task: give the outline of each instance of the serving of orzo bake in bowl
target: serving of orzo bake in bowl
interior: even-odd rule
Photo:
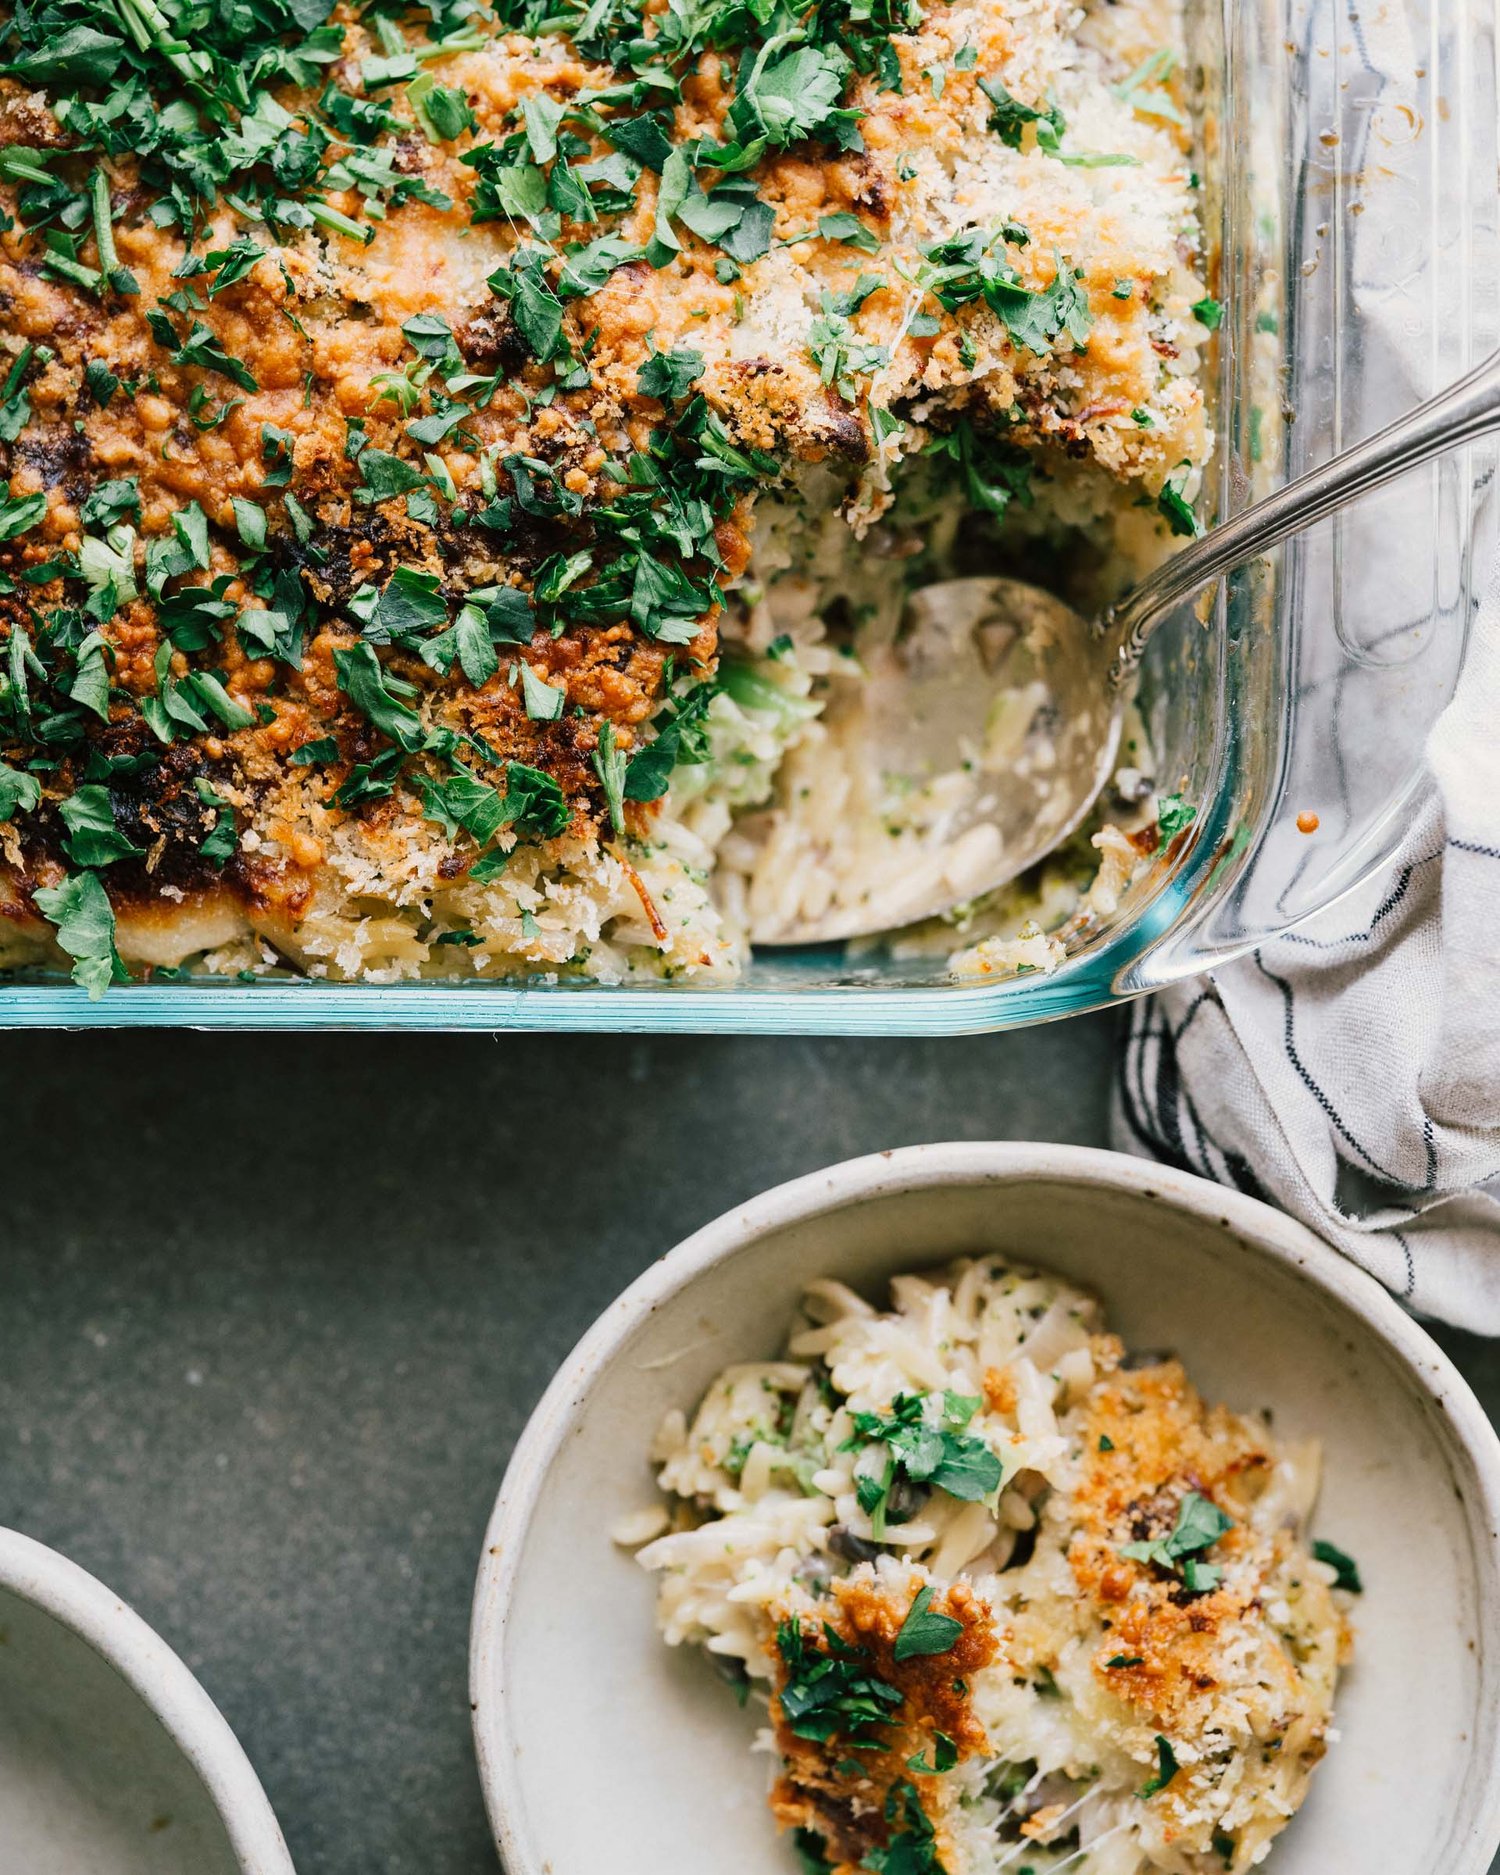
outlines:
[[[749,931],[793,927],[802,914],[931,861],[966,766],[1006,768],[1036,730],[1037,700],[1017,690],[947,776],[888,773],[852,753],[863,678],[887,656],[910,591],[956,573],[1022,570],[1088,606],[1196,528],[1192,505],[1211,445],[1199,364],[1222,310],[1206,284],[1179,18],[1172,0],[866,0],[363,5],[353,0],[21,0],[0,10],[0,968],[67,966],[93,995],[143,972],[391,983],[440,979],[726,980],[740,972]],[[1106,914],[1187,809],[1161,806],[1139,742],[1105,808],[1055,868],[967,919],[961,973],[1051,970],[1068,920]],[[952,861],[952,903],[986,885]]]
[[[1298,1875],[1335,1867],[1482,1875],[1500,1836],[1496,1669],[1479,1638],[1496,1597],[1499,1448],[1477,1405],[1436,1347],[1375,1285],[1299,1227],[1251,1199],[1112,1154],[1042,1146],[936,1146],[860,1160],[774,1191],[683,1244],[621,1297],[564,1365],[517,1449],[491,1525],[476,1595],[470,1682],[485,1793],[511,1875],[576,1875],[605,1864],[625,1875],[688,1875],[712,1862],[751,1875],[797,1870],[888,1875],[1205,1875],[1262,1866]],[[589,1764],[590,1804],[575,1801],[579,1762]]]

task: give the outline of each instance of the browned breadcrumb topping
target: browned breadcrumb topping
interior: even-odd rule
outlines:
[[[622,797],[613,759],[638,751],[670,686],[715,670],[720,592],[747,568],[752,487],[796,463],[835,463],[867,519],[888,497],[889,458],[969,423],[1013,449],[1082,458],[1152,494],[1207,454],[1201,392],[1177,363],[1196,257],[1186,156],[1160,124],[1153,187],[1181,206],[1175,233],[1145,244],[1132,210],[1021,137],[998,141],[988,121],[994,96],[1039,93],[1045,74],[1005,1],[908,8],[883,35],[894,64],[843,73],[843,115],[777,140],[738,171],[770,218],[762,252],[738,265],[662,203],[666,171],[638,164],[624,203],[601,211],[572,194],[544,225],[482,208],[485,153],[530,135],[534,105],[566,123],[574,169],[620,160],[610,136],[624,116],[617,66],[556,31],[532,37],[477,14],[458,48],[433,60],[462,126],[436,134],[403,85],[369,76],[395,43],[429,57],[420,27],[378,22],[341,0],[316,85],[274,84],[265,106],[296,126],[333,121],[323,88],[385,113],[389,200],[370,210],[360,187],[324,187],[315,225],[249,219],[230,188],[197,204],[188,230],[130,147],[82,148],[44,88],[0,78],[0,149],[24,150],[96,208],[63,237],[14,176],[0,180],[0,366],[17,370],[30,415],[0,448],[8,499],[45,508],[0,544],[0,664],[16,634],[81,601],[79,557],[108,527],[88,506],[103,484],[131,480],[134,570],[64,638],[62,685],[85,632],[102,652],[107,699],[33,771],[42,796],[4,821],[0,875],[8,918],[31,919],[35,892],[88,865],[122,908],[234,895],[267,931],[296,924],[326,878],[329,841],[351,820],[390,842],[435,818],[424,784],[445,779],[452,759],[509,799],[517,763],[555,783],[559,805],[518,830],[529,839],[642,831],[653,796]],[[753,454],[676,564],[702,602],[667,619],[641,591],[583,615],[575,603],[599,568],[547,599],[558,557],[598,545],[598,520],[689,392],[642,390],[642,367],[678,347],[698,360],[692,377],[727,448]],[[476,589],[540,600],[535,631],[502,641],[487,676],[414,640],[371,635],[367,604],[400,572],[427,582],[450,617]],[[991,258],[1018,307],[1050,306],[1050,336],[1022,342],[988,298],[933,285],[923,244],[1005,227]],[[660,131],[674,147],[729,139],[738,102],[733,58],[706,46],[684,61]],[[464,372],[494,380],[454,428],[414,441],[408,420],[423,404],[410,322],[446,320]],[[305,640],[291,656],[224,624],[199,643],[164,623],[165,596],[209,584],[228,613],[305,606]],[[633,254],[560,303],[558,334],[544,342],[516,291],[488,284],[523,262],[560,293],[564,256],[604,230]],[[355,693],[339,660],[367,646],[420,723],[394,775],[392,730]],[[105,785],[124,851],[80,860],[60,809],[84,785]],[[224,710],[202,730],[141,715],[204,669],[220,687]],[[205,558],[150,585],[150,557],[197,507],[209,527]],[[958,204],[977,149],[1014,169],[1013,201]],[[262,252],[220,285],[193,258],[227,251],[248,235]],[[421,488],[361,494],[367,464],[385,456]],[[467,822],[445,828],[457,877],[479,856]],[[0,728],[0,761],[29,761],[34,746]],[[538,507],[509,465],[520,460],[552,491]],[[489,531],[479,517],[498,500],[520,510]],[[538,155],[539,187],[557,184],[559,156]],[[653,0],[639,17],[648,38],[666,16]],[[208,845],[227,811],[230,852]],[[101,401],[88,368],[119,381]],[[265,540],[246,551],[244,508]],[[729,188],[707,168],[700,195]]]
[[[1077,1530],[1067,1551],[1075,1580],[1105,1632],[1092,1664],[1097,1682],[1167,1737],[1197,1736],[1204,1730],[1221,1688],[1225,1641],[1232,1632],[1255,1635],[1257,1683],[1269,1703],[1295,1715],[1300,1684],[1299,1662],[1261,1617],[1266,1571],[1261,1562],[1246,1576],[1233,1567],[1237,1558],[1252,1556],[1258,1539],[1250,1524],[1254,1503],[1265,1488],[1276,1460],[1251,1421],[1221,1406],[1206,1406],[1175,1360],[1134,1372],[1118,1372],[1091,1393],[1084,1434],[1085,1466],[1070,1507]],[[1213,1556],[1224,1572],[1219,1586],[1197,1594],[1170,1573],[1121,1553],[1125,1545],[1165,1538],[1172,1530],[1184,1497],[1190,1490],[1209,1500],[1230,1518],[1232,1527],[1216,1540]],[[1302,1746],[1301,1759],[1310,1768],[1327,1749],[1321,1727]],[[1169,1787],[1159,1800],[1167,1808],[1189,1802],[1185,1779],[1181,1789]]]
[[[913,1773],[908,1764],[914,1756],[933,1764],[937,1733],[952,1741],[958,1762],[987,1750],[985,1732],[973,1713],[971,1676],[995,1660],[999,1648],[991,1613],[966,1582],[939,1589],[929,1607],[961,1624],[962,1631],[947,1652],[896,1660],[893,1648],[923,1579],[913,1574],[904,1596],[887,1583],[859,1575],[832,1583],[834,1603],[826,1622],[846,1645],[859,1649],[872,1674],[904,1695],[889,1724],[880,1730],[881,1746],[853,1753],[837,1734],[822,1742],[793,1733],[776,1698],[771,1704],[783,1769],[769,1800],[780,1825],[812,1831],[823,1839],[837,1875],[850,1875],[870,1852],[888,1842],[887,1801],[895,1787],[910,1782],[942,1838],[942,1814],[952,1786],[941,1777]],[[778,1693],[786,1684],[785,1664],[773,1649]],[[816,1641],[817,1627],[804,1620],[803,1633]]]

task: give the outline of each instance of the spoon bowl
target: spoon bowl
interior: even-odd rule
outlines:
[[[895,642],[863,655],[864,681],[842,687],[823,718],[855,780],[846,811],[864,821],[844,834],[856,852],[879,852],[887,829],[900,835],[899,863],[820,892],[813,907],[776,907],[751,920],[751,938],[764,946],[845,940],[929,918],[998,889],[1044,857],[1083,822],[1109,777],[1118,747],[1124,706],[1151,634],[1176,606],[1335,511],[1429,459],[1500,428],[1500,353],[1383,431],[1200,535],[1090,624],[1056,596],[1022,581],[985,577],[945,581],[912,592]]]
[[[1079,825],[1109,775],[1119,740],[1123,696],[1107,682],[1113,646],[1062,600],[1035,585],[1003,578],[974,577],[942,582],[912,592],[895,642],[863,653],[861,679],[829,703],[829,724],[860,777],[854,809],[886,826],[899,819],[908,842],[920,841],[920,860],[861,874],[816,913],[804,907],[790,921],[782,907],[764,913],[752,933],[758,943],[797,944],[834,941],[921,918],[1014,876],[1045,856]]]

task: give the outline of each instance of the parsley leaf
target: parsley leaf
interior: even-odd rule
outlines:
[[[1164,1736],[1158,1734],[1155,1738],[1158,1766],[1156,1773],[1137,1790],[1137,1796],[1142,1799],[1149,1799],[1167,1787],[1174,1779],[1180,1769],[1171,1744]]]
[[[520,670],[524,706],[527,717],[532,720],[557,720],[561,715],[566,698],[566,690],[547,684],[529,663],[521,661]]]
[[[1183,491],[1193,472],[1193,464],[1184,458],[1167,477],[1156,499],[1157,509],[1167,521],[1172,534],[1195,539],[1202,533],[1202,526]]]
[[[105,408],[121,385],[121,379],[99,360],[89,360],[84,369],[84,382],[97,407]]]
[[[793,1830],[792,1847],[803,1875],[833,1875],[833,1866],[826,1857],[824,1839],[812,1831],[802,1828]]]
[[[1024,451],[987,432],[976,432],[968,418],[960,418],[951,433],[933,439],[925,453],[934,456],[946,456],[958,462],[968,502],[973,509],[1000,518],[1014,501],[1027,508],[1033,504],[1033,461]]]
[[[124,48],[122,40],[116,34],[101,32],[93,25],[71,24],[56,36],[23,53],[6,68],[11,74],[37,86],[104,84],[115,74]],[[104,17],[111,25],[115,22],[105,13]]]
[[[499,662],[489,624],[484,613],[476,605],[466,604],[460,610],[454,626],[453,635],[457,659],[465,677],[476,689],[481,688],[498,669]]]
[[[807,347],[825,385],[832,385],[846,403],[855,403],[858,397],[858,379],[871,377],[889,361],[889,348],[864,340],[850,324],[848,318],[837,311],[832,295],[825,293],[822,300],[823,312],[809,325]]]
[[[726,128],[745,147],[763,144],[779,148],[815,136],[848,151],[863,148],[857,128],[860,112],[838,108],[852,64],[840,47],[801,45],[773,56],[786,39],[781,35],[767,40],[754,56],[748,47],[739,68],[736,96],[726,116]]]
[[[996,280],[984,296],[1004,320],[1012,340],[1039,355],[1051,350],[1056,340],[1066,334],[1076,348],[1084,345],[1093,326],[1086,294],[1080,289],[1074,269],[1055,254],[1056,272],[1050,285],[1040,292],[1031,292],[1022,285],[1003,280]]]
[[[637,381],[641,395],[665,401],[675,401],[685,396],[704,369],[705,361],[703,354],[688,347],[674,347],[671,351],[654,353],[640,369]]]
[[[499,791],[483,782],[461,763],[455,762],[453,774],[436,781],[424,776],[417,777],[417,784],[427,817],[439,821],[451,839],[461,827],[481,846],[485,846],[507,821],[504,800]]]
[[[423,485],[427,477],[422,472],[399,456],[368,446],[360,454],[358,460],[362,480],[354,492],[356,501],[368,505],[397,497]]]
[[[346,649],[338,649],[333,652],[337,684],[355,706],[374,726],[410,754],[427,747],[427,734],[416,711],[394,694],[374,650],[369,644],[362,642]]]
[[[861,1869],[871,1871],[876,1875],[945,1875],[937,1852],[934,1827],[924,1810],[914,1787],[903,1780],[891,1788],[885,1804],[885,1817],[892,1830],[885,1846],[871,1849],[859,1865]]]
[[[1312,1554],[1316,1560],[1334,1569],[1336,1577],[1334,1587],[1355,1594],[1363,1593],[1363,1586],[1358,1567],[1354,1559],[1327,1540],[1319,1539],[1312,1544]]]
[[[524,249],[511,256],[507,263],[487,278],[491,290],[510,301],[514,325],[539,362],[546,363],[558,353],[561,344],[563,313],[562,305],[543,275],[544,256],[535,249]]]
[[[340,752],[337,740],[330,735],[304,743],[290,755],[289,760],[293,766],[322,765],[338,761]]]
[[[12,539],[34,527],[46,515],[48,503],[45,492],[28,495],[0,499],[0,542]]]
[[[38,889],[33,895],[38,910],[54,925],[57,943],[74,961],[72,979],[87,990],[92,1001],[98,998],[112,982],[124,982],[129,978],[115,945],[115,917],[106,892],[95,873],[85,871],[71,876],[55,887]]]
[[[623,804],[628,763],[623,752],[617,747],[614,724],[607,720],[601,727],[592,761],[604,792],[611,825],[617,839],[623,839],[626,831],[623,816]],[[0,775],[0,786],[4,776]]]
[[[849,211],[840,211],[819,217],[816,229],[822,238],[840,242],[868,253],[878,253],[881,244],[874,232]]]
[[[914,1754],[906,1760],[906,1769],[918,1775],[942,1775],[953,1769],[958,1760],[958,1751],[955,1741],[947,1734],[940,1730],[933,1730],[932,1757],[930,1761],[921,1753]]]
[[[902,1691],[874,1675],[872,1660],[863,1649],[846,1643],[831,1626],[823,1624],[821,1649],[795,1618],[779,1623],[775,1640],[785,1676],[777,1696],[782,1718],[795,1736],[824,1743],[835,1738],[853,1750],[878,1750],[883,1742],[876,1729],[888,1725],[905,1700]]]
[[[704,719],[718,687],[711,681],[696,686],[683,700],[670,699],[654,720],[655,738],[630,757],[623,793],[626,799],[645,803],[658,799],[666,792],[673,771],[678,764],[701,764],[710,759]]]
[[[544,840],[555,837],[565,831],[571,820],[571,811],[560,787],[550,776],[526,764],[513,761],[506,764],[505,824],[514,824],[520,833]]]
[[[200,802],[205,806],[216,810],[212,824],[199,849],[200,855],[218,870],[222,870],[237,849],[238,841],[235,817],[232,805],[203,778],[199,776],[195,782],[195,789]]]
[[[911,1483],[928,1483],[966,1501],[980,1501],[994,1494],[1003,1479],[1003,1464],[983,1440],[963,1431],[976,1408],[973,1402],[946,1394],[940,1406],[926,1393],[897,1394],[889,1416],[872,1413],[853,1413],[855,1433],[844,1449],[854,1449],[861,1441],[885,1446],[889,1456],[883,1478],[857,1477],[857,1490],[877,1540],[883,1542],[890,1494],[898,1473]]]
[[[1196,808],[1177,794],[1160,797],[1158,804],[1158,843],[1156,851],[1159,856],[1166,851],[1175,837],[1193,823],[1197,814]]]
[[[950,1651],[963,1632],[963,1623],[955,1618],[930,1611],[935,1590],[932,1584],[927,1584],[916,1594],[893,1644],[893,1659],[900,1662],[912,1657],[942,1654]]]
[[[378,595],[364,620],[364,637],[373,643],[407,643],[417,635],[446,624],[448,612],[438,576],[402,565],[394,569],[386,586]]]
[[[109,675],[105,642],[101,634],[96,631],[88,634],[79,645],[75,654],[75,674],[67,689],[70,698],[107,723],[110,715]]]
[[[1025,129],[1031,125],[1044,126],[1051,134],[1050,142],[1054,146],[1064,133],[1066,126],[1062,113],[1054,104],[1041,109],[1028,106],[1012,95],[998,79],[980,77],[978,85],[993,107],[988,126],[997,132],[1005,144],[1014,149],[1021,149]]]
[[[100,783],[80,787],[62,803],[59,812],[69,835],[63,845],[68,857],[78,867],[102,868],[128,857],[139,856],[143,851],[118,831],[108,788]]]
[[[9,822],[16,814],[32,812],[40,802],[41,788],[35,777],[0,761],[0,823]]]
[[[180,338],[170,317],[163,312],[147,313],[147,321],[154,338],[170,353],[170,362],[179,366],[192,366],[216,372],[229,378],[242,389],[253,391],[259,388],[257,380],[247,366],[227,352],[211,329],[199,319],[193,319],[186,337]]]
[[[1180,1501],[1173,1531],[1163,1539],[1134,1542],[1120,1546],[1120,1556],[1150,1564],[1168,1573],[1179,1573],[1190,1592],[1203,1593],[1217,1587],[1222,1578],[1222,1567],[1198,1561],[1198,1553],[1208,1549],[1233,1526],[1232,1521],[1209,1499],[1190,1489]]]

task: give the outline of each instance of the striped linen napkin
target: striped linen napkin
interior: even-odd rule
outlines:
[[[1500,1335],[1500,580],[1491,582],[1454,697],[1433,728],[1426,751],[1433,786],[1395,862],[1328,911],[1249,957],[1136,1004],[1117,1074],[1112,1117],[1116,1144],[1261,1196],[1300,1219],[1368,1270],[1412,1308],[1477,1332]]]

